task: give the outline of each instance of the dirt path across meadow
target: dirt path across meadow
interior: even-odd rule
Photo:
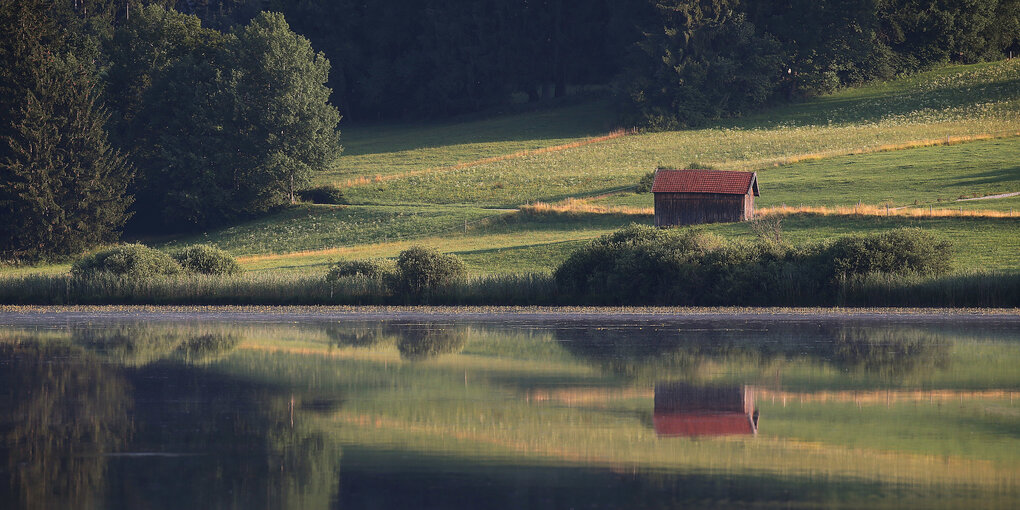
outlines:
[[[971,198],[957,199],[956,202],[965,201],[984,200],[993,199],[1006,198],[1016,196],[1020,196],[1020,192],[1011,192],[1007,193]]]

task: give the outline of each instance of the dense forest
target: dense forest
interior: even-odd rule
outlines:
[[[0,260],[29,260],[74,254],[117,238],[128,222],[141,232],[178,230],[231,222],[292,202],[314,172],[331,164],[341,151],[338,129],[340,114],[353,123],[393,119],[431,119],[532,103],[549,103],[577,93],[594,93],[616,98],[621,123],[663,129],[679,128],[834,89],[951,62],[994,60],[1020,51],[1020,0],[791,0],[763,2],[736,0],[380,0],[368,3],[350,0],[0,0]]]
[[[430,118],[468,112],[516,101],[539,101],[563,96],[579,88],[602,88],[618,92],[625,111],[651,121],[666,116],[682,125],[723,114],[733,114],[760,103],[820,92],[951,61],[968,63],[997,59],[1020,50],[1020,0],[785,0],[762,2],[743,0],[384,0],[369,2],[350,0],[164,0],[158,3],[201,18],[204,25],[222,30],[247,23],[262,11],[281,12],[296,32],[304,36],[334,64],[329,82],[335,104],[353,121],[402,117]],[[127,22],[128,12],[143,0],[94,1],[112,6],[116,22]]]

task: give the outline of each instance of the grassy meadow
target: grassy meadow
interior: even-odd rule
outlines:
[[[610,103],[597,101],[528,112],[472,118],[438,124],[391,124],[342,127],[345,152],[331,169],[316,176],[314,184],[340,185],[349,206],[300,204],[254,220],[210,231],[145,242],[164,249],[203,243],[212,244],[238,256],[246,271],[269,274],[315,276],[339,259],[393,257],[414,243],[461,255],[474,275],[550,271],[583,242],[633,223],[651,223],[652,195],[629,192],[640,177],[658,166],[683,167],[695,162],[721,169],[758,171],[761,191],[757,206],[869,206],[931,210],[1000,211],[1006,217],[895,217],[795,212],[783,216],[783,237],[793,242],[824,240],[842,234],[913,226],[940,231],[954,241],[956,271],[1020,270],[1020,197],[967,201],[957,199],[1020,192],[1020,59],[951,67],[851,89],[698,128],[671,132],[618,132]],[[607,209],[537,213],[520,211],[522,205],[577,199]],[[4,275],[57,274],[67,270],[67,263],[1,269]],[[751,238],[747,224],[721,224],[702,227],[730,238]]]

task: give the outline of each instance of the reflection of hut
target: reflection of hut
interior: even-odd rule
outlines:
[[[655,388],[653,421],[656,433],[661,436],[708,436],[753,434],[757,433],[758,414],[755,408],[753,389],[748,386],[721,386],[705,387],[693,386],[682,383],[659,383]]]

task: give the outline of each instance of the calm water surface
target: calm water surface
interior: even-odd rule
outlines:
[[[7,314],[0,316],[0,508],[220,509],[287,508],[860,508],[1017,508],[1020,500],[1020,320],[1005,318],[982,320],[874,320],[646,317],[639,319],[549,317],[464,319],[453,315],[382,318],[273,316],[239,317],[158,314]]]

